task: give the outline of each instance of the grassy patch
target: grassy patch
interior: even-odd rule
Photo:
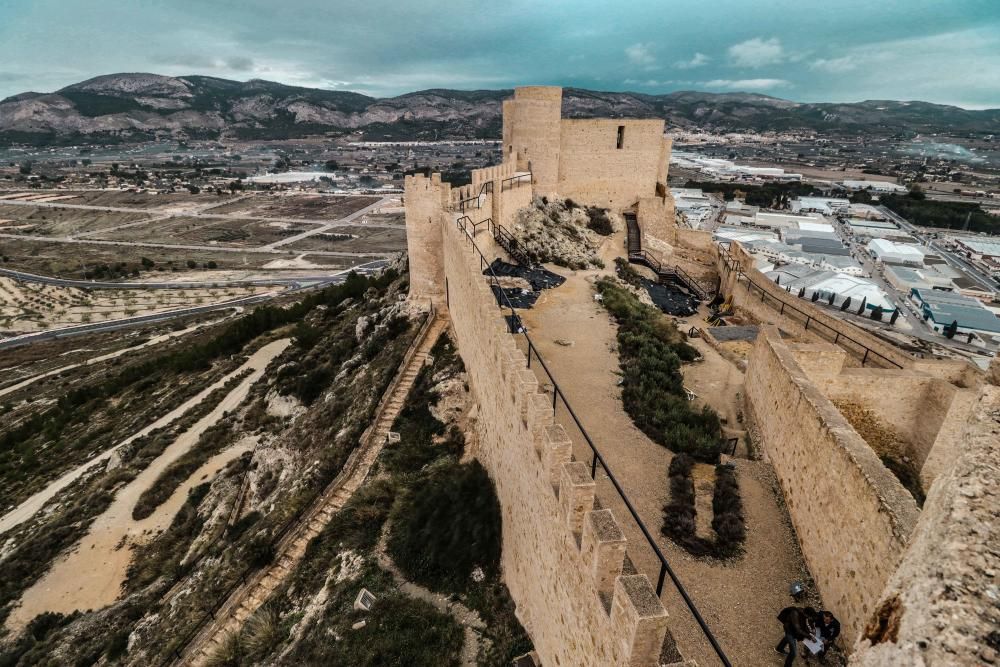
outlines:
[[[456,462],[464,447],[464,439],[461,433],[455,430],[447,431],[445,425],[431,414],[430,407],[437,401],[434,378],[439,375],[450,376],[461,372],[464,368],[455,348],[447,336],[441,336],[430,353],[435,363],[424,367],[419,371],[402,410],[393,425],[393,430],[400,434],[400,441],[386,447],[380,458],[381,463],[390,474],[398,475],[418,472],[443,456]]]
[[[602,236],[609,236],[615,232],[606,208],[588,207],[586,209],[588,217],[587,228]]]
[[[653,440],[678,453],[687,453],[699,461],[716,462],[721,450],[721,425],[717,414],[709,406],[695,411],[687,399],[680,370],[681,362],[693,360],[699,353],[685,341],[684,334],[656,309],[641,303],[636,297],[609,278],[598,282],[597,287],[605,306],[619,325],[617,337],[623,377],[622,399],[626,411],[638,427]]]

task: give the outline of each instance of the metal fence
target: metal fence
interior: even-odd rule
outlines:
[[[527,346],[527,367],[532,369],[532,364],[541,369],[552,388],[552,403],[554,411],[562,410],[569,418],[571,425],[575,427],[591,452],[590,471],[592,479],[597,480],[598,468],[602,471],[613,488],[621,505],[625,508],[644,537],[647,544],[659,565],[659,570],[655,589],[657,596],[661,596],[668,576],[705,637],[722,664],[731,667],[730,661],[671,566],[651,533],[589,434],[586,430],[524,327],[519,326],[520,320],[515,309],[500,286],[500,279],[492,270],[491,263],[482,252],[474,238],[479,226],[487,222],[494,239],[498,233],[508,233],[503,227],[491,220],[474,223],[467,215],[456,220],[457,227],[464,232],[474,250],[479,256],[482,270],[493,286],[499,308],[510,312],[511,333],[522,336]]]
[[[719,246],[719,253],[728,272],[736,271],[736,280],[746,282],[749,296],[753,296],[755,288],[760,293],[761,301],[778,310],[779,314],[785,315],[786,311],[796,314],[803,318],[805,330],[812,330],[860,358],[863,367],[871,359],[879,359],[881,365],[903,369],[901,364],[871,348],[859,340],[819,320],[812,314],[790,302],[779,298],[744,272],[738,260],[723,246]]]

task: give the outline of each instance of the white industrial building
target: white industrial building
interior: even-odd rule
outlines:
[[[801,181],[801,174],[789,173],[780,168],[770,167],[756,167],[745,165],[738,165],[727,159],[705,157],[696,153],[681,151],[673,151],[671,157],[671,164],[684,168],[694,169],[720,180],[733,181],[742,180],[779,181]]]
[[[904,193],[908,192],[907,188],[898,184],[884,181],[870,180],[845,180],[840,183],[846,189],[852,191],[869,190],[877,194],[883,194]]]
[[[715,214],[711,198],[702,190],[694,188],[672,188],[671,193],[674,199],[676,212],[680,212],[688,225],[694,229],[699,229],[713,218]]]
[[[776,229],[787,228],[800,229],[800,223],[824,223],[825,221],[822,216],[818,214],[806,215],[799,215],[782,213],[764,212],[758,212],[754,218],[754,225]]]
[[[790,207],[793,213],[808,212],[815,212],[824,215],[832,215],[845,214],[849,211],[850,203],[848,199],[840,198],[810,197],[800,197],[790,201]]]
[[[925,252],[916,246],[897,243],[883,239],[872,239],[866,247],[869,253],[877,260],[882,263],[912,266],[923,266],[924,262]]]
[[[896,306],[878,286],[863,278],[833,271],[800,266],[788,266],[778,268],[765,274],[769,278],[778,282],[781,286],[791,289],[791,293],[796,294],[801,288],[805,288],[804,297],[811,299],[814,293],[818,293],[818,301],[828,305],[831,294],[835,297],[833,306],[840,307],[847,298],[851,298],[851,308],[856,311],[864,300],[868,311],[880,306],[887,312],[893,311]]]

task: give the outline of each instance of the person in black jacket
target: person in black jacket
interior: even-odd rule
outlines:
[[[775,648],[778,653],[785,654],[785,646],[790,648],[784,663],[785,667],[791,667],[797,655],[797,642],[812,636],[813,632],[811,628],[812,622],[811,618],[816,612],[809,608],[802,609],[797,607],[785,607],[778,615],[778,620],[783,624],[784,636]]]
[[[823,649],[821,656],[832,646],[839,635],[841,630],[841,624],[829,610],[824,610],[819,613],[816,623],[816,627],[820,630],[820,635],[823,641]]]

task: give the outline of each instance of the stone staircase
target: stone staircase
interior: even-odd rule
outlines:
[[[177,665],[203,665],[231,633],[239,632],[244,622],[262,605],[302,558],[310,541],[320,533],[332,517],[364,482],[372,466],[386,443],[390,429],[400,412],[420,370],[426,362],[431,349],[448,324],[448,315],[432,313],[404,359],[396,376],[380,402],[372,426],[363,434],[360,445],[351,456],[340,473],[298,523],[277,545],[275,558],[270,565],[246,580],[246,584],[236,589],[215,615],[215,620],[198,633],[183,651]]]

